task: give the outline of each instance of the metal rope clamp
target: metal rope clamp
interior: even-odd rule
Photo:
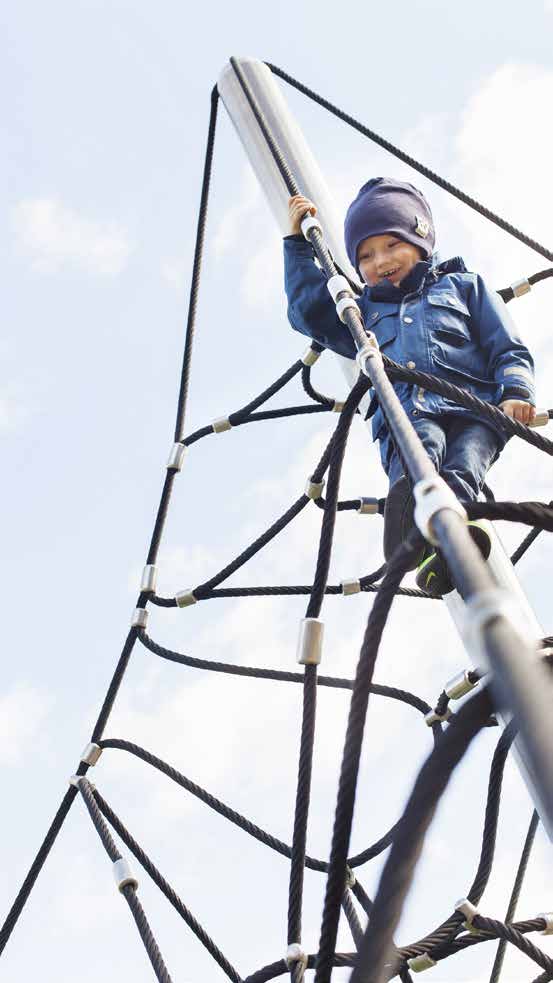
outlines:
[[[460,671],[446,683],[444,690],[447,696],[451,700],[457,700],[461,698],[471,691],[474,687],[478,685],[479,680],[473,681],[470,677],[474,669],[466,669]]]
[[[324,629],[324,622],[319,618],[305,617],[300,622],[300,630],[297,648],[297,663],[304,665],[316,665],[320,664],[322,651],[322,645]]]
[[[288,969],[292,969],[295,964],[300,963],[304,969],[307,968],[308,960],[307,955],[299,943],[291,943],[288,947],[286,952],[285,959]]]
[[[473,924],[474,917],[480,914],[476,906],[467,899],[459,899],[454,908],[465,916],[465,922],[462,923],[464,928],[470,933],[475,934],[480,934],[478,929]]]
[[[123,858],[120,858],[113,863],[113,873],[116,884],[120,892],[127,886],[131,886],[136,890],[138,887],[138,881],[133,872],[127,860]]]
[[[407,960],[407,963],[410,970],[417,973],[431,968],[437,965],[437,962],[425,952],[420,954]]]
[[[553,912],[542,912],[537,915],[537,918],[543,919],[545,923],[545,928],[539,932],[542,935],[553,935]]]
[[[381,354],[376,336],[371,332],[366,332],[366,341],[362,348],[357,352],[356,361],[359,369],[363,374],[368,375],[365,364],[368,359],[377,357],[381,358]]]
[[[102,754],[103,748],[95,743],[89,743],[84,749],[80,757],[80,761],[90,766],[94,766],[97,762]]]
[[[460,503],[454,493],[438,474],[430,478],[419,480],[413,487],[415,502],[414,518],[417,526],[425,539],[435,545],[439,544],[432,530],[432,518],[440,511],[447,508],[454,511],[464,519],[467,519],[466,511]]]
[[[325,479],[323,479],[319,482],[313,482],[311,478],[308,478],[305,488],[304,494],[309,498],[313,500],[320,498],[323,492],[325,484]]]
[[[313,366],[319,358],[322,352],[315,351],[312,347],[308,347],[304,352],[301,358],[302,365],[309,367]]]
[[[167,464],[167,469],[168,469],[180,472],[182,468],[183,461],[189,447],[181,443],[176,443],[172,446]]]
[[[513,292],[514,297],[520,297],[531,291],[531,285],[528,279],[523,278],[511,284],[511,289]]]
[[[319,221],[315,217],[308,214],[302,220],[300,224],[301,231],[305,238],[310,242],[308,233],[313,229],[317,229],[322,235],[322,227]]]

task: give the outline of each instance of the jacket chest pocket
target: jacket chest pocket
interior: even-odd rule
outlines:
[[[428,294],[430,322],[430,329],[432,338],[445,348],[464,350],[474,345],[469,325],[470,317],[470,311],[462,299],[456,293],[440,291]]]

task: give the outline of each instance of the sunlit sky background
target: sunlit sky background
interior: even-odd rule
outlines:
[[[172,435],[211,89],[230,54],[249,54],[279,65],[545,243],[552,246],[551,139],[553,3],[533,0],[520,8],[494,2],[327,5],[313,3],[205,5],[20,0],[2,10],[3,191],[2,258],[4,286],[0,430],[3,446],[3,672],[0,693],[0,758],[3,794],[0,916],[7,912],[79,761],[127,632],[158,502]],[[301,707],[301,687],[197,672],[158,660],[138,645],[105,736],[135,740],[275,835],[290,842]],[[282,283],[281,238],[223,108],[217,139],[186,433],[243,405],[294,361],[306,346],[288,327]],[[98,787],[243,977],[282,956],[285,950],[288,864],[132,757],[107,751],[93,774]],[[330,415],[253,425],[206,439],[192,448],[175,488],[159,561],[161,594],[171,594],[205,580],[236,555],[298,497],[337,420]],[[77,800],[0,963],[0,981],[151,981],[153,975],[126,906],[114,888],[109,862],[81,802]],[[414,181],[432,201],[442,257],[459,253],[497,288],[549,265],[288,88],[285,95],[322,167],[342,213],[362,182],[380,173]],[[487,730],[478,740],[439,809],[397,937],[399,944],[417,939],[449,914],[472,880],[479,851],[487,772],[498,732]],[[293,670],[297,629],[305,598],[205,602],[185,611],[152,610],[149,627],[155,640],[193,656]],[[417,712],[373,698],[370,705],[352,846],[355,852],[376,839],[397,819],[431,737]],[[442,605],[401,599],[393,612],[375,674],[378,681],[409,688],[431,702],[467,659]],[[346,694],[320,693],[309,852],[323,858],[328,852],[347,708]],[[321,515],[313,506],[229,584],[310,583]],[[141,898],[175,983],[226,978],[143,874]],[[507,768],[496,868],[480,910],[502,918],[532,807],[515,768]],[[327,599],[324,673],[352,676],[372,597]],[[330,582],[365,574],[381,563],[381,519],[347,513],[339,517]],[[513,441],[489,477],[498,498],[551,500],[550,459]],[[552,406],[551,286],[546,283],[510,307],[537,360],[539,405]],[[342,496],[383,495],[387,484],[363,423],[356,420],[344,472]],[[551,633],[550,540],[545,533],[520,565],[520,577],[547,635]],[[550,908],[551,848],[540,831],[519,909],[523,918]],[[433,969],[435,983],[487,981],[494,951],[488,943]],[[324,880],[307,872],[303,942],[311,952],[317,947]],[[346,384],[330,355],[313,372],[316,387],[338,398]],[[539,971],[521,956],[508,956],[504,980],[529,979]],[[375,893],[379,862],[359,873],[367,892]],[[276,404],[303,402],[300,386],[294,383]],[[522,530],[499,529],[509,548],[522,537]],[[338,943],[343,951],[353,947],[345,927]]]

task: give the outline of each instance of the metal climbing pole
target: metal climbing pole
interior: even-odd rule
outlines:
[[[454,592],[446,602],[472,662],[489,674],[498,704],[506,718],[514,714],[521,732],[517,744],[519,766],[549,836],[553,839],[553,684],[538,660],[536,643],[544,635],[497,536],[493,533],[492,553],[485,567],[474,551],[452,503],[437,499],[433,510],[427,511],[426,528],[431,528],[450,565],[460,592]],[[324,231],[324,241],[317,230],[307,236],[320,256],[316,245],[327,245],[332,256],[322,262],[324,272],[332,278],[332,258],[350,279],[357,279],[344,252],[338,219],[324,178],[268,67],[256,59],[235,59],[223,69],[218,82],[219,92],[282,232],[286,234],[291,183],[317,203],[318,217]],[[360,353],[357,360],[386,406],[386,413],[414,481],[421,485],[431,483],[433,469],[401,408],[377,358],[371,358],[358,319],[342,293],[334,298],[342,307],[344,330],[350,329]],[[336,356],[351,385],[358,375],[358,363]],[[275,154],[275,146],[280,153],[280,166]],[[291,180],[283,180],[283,172],[291,176]]]

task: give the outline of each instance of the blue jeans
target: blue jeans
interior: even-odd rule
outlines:
[[[438,471],[460,500],[469,501],[477,498],[485,479],[487,472],[499,455],[506,441],[486,425],[463,415],[443,415],[438,418],[422,417],[411,421],[429,456]],[[405,472],[397,453],[393,450],[385,469],[392,487]]]

